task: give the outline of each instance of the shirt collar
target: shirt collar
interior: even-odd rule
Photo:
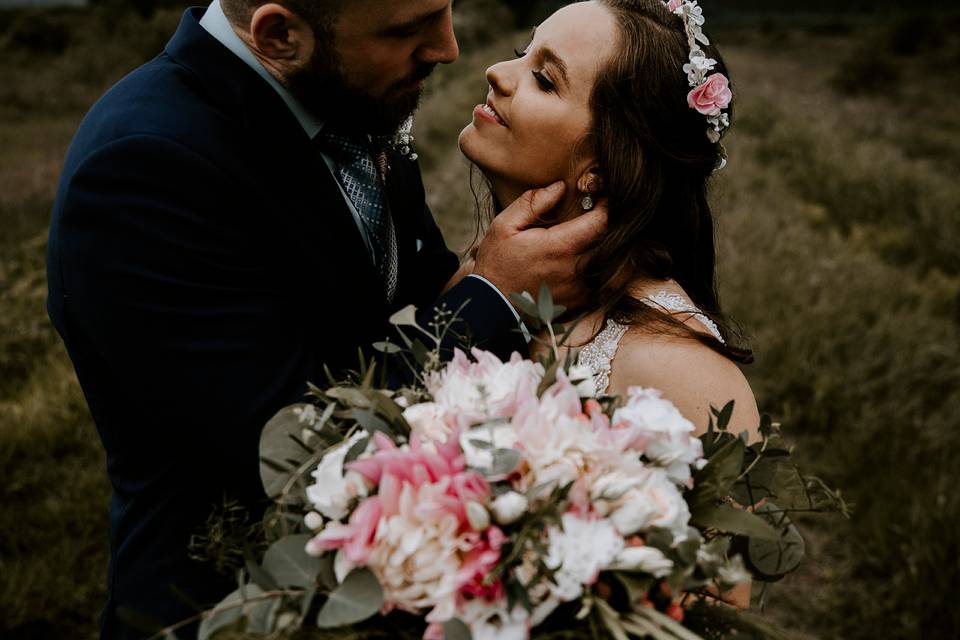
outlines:
[[[263,66],[247,46],[234,31],[228,19],[223,12],[219,0],[213,0],[200,22],[201,26],[217,40],[236,55],[263,78],[279,94],[311,140],[322,130],[324,122],[308,111],[304,105]]]

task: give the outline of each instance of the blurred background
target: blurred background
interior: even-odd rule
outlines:
[[[802,521],[809,557],[802,569],[764,594],[766,616],[788,628],[793,638],[959,638],[960,608],[953,603],[960,576],[960,494],[956,491],[960,437],[960,111],[956,106],[960,74],[960,15],[953,2],[704,0],[710,33],[726,57],[737,92],[736,121],[726,141],[731,163],[713,185],[719,227],[722,298],[756,350],[757,362],[746,369],[763,409],[780,421],[808,468],[839,488],[855,506],[854,518],[818,517]],[[44,252],[51,205],[65,150],[82,116],[99,95],[129,71],[161,51],[188,3],[174,0],[0,0],[0,636],[6,639],[94,638],[105,593],[108,486],[99,441],[66,354],[45,313]],[[437,70],[414,130],[431,203],[452,247],[463,248],[474,237],[476,205],[455,139],[486,90],[483,69],[524,45],[530,27],[562,2],[461,0],[455,6],[463,56],[455,65]]]

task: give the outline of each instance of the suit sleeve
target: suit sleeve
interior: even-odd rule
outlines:
[[[93,393],[128,394],[149,403],[152,424],[164,424],[163,433],[135,433],[137,421],[131,416],[128,428],[104,435],[120,447],[143,451],[133,440],[149,436],[163,449],[181,447],[201,451],[245,452],[255,466],[258,431],[276,408],[297,400],[306,380],[314,377],[302,336],[295,326],[281,325],[285,308],[291,305],[273,289],[253,239],[255,221],[242,218],[243,207],[233,201],[242,189],[209,161],[178,143],[157,136],[139,135],[116,140],[82,160],[67,186],[60,219],[59,250],[63,287],[66,342],[70,348],[84,352],[84,362],[96,362],[96,376],[89,376]]]

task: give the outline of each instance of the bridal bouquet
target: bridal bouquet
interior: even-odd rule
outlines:
[[[406,344],[378,343],[378,350],[408,360],[417,377],[413,385],[392,393],[375,385],[377,367],[364,363],[354,383],[311,388],[311,401],[284,409],[264,428],[261,444],[263,483],[275,505],[263,525],[270,544],[260,558],[249,558],[239,572],[239,589],[202,617],[201,640],[231,629],[248,637],[420,637],[430,640],[524,639],[530,637],[697,638],[711,630],[746,624],[728,607],[708,605],[742,582],[776,580],[799,565],[805,544],[788,516],[792,510],[845,510],[842,499],[817,480],[800,475],[769,419],[761,425],[762,441],[752,444],[727,430],[733,404],[713,412],[707,434],[695,439],[694,426],[654,389],[633,388],[625,398],[594,398],[592,376],[560,356],[564,336],[550,338],[539,362],[514,356],[507,362],[476,348],[442,365],[438,347],[454,313],[440,313],[429,329],[417,326],[411,309],[393,317]],[[554,337],[554,321],[561,312],[543,291],[537,303],[528,294],[517,300],[532,326]]]

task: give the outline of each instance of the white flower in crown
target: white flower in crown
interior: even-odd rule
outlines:
[[[697,86],[703,83],[708,73],[716,67],[717,59],[709,58],[704,55],[691,55],[690,62],[683,67],[684,72],[687,73],[689,81],[691,86]]]

